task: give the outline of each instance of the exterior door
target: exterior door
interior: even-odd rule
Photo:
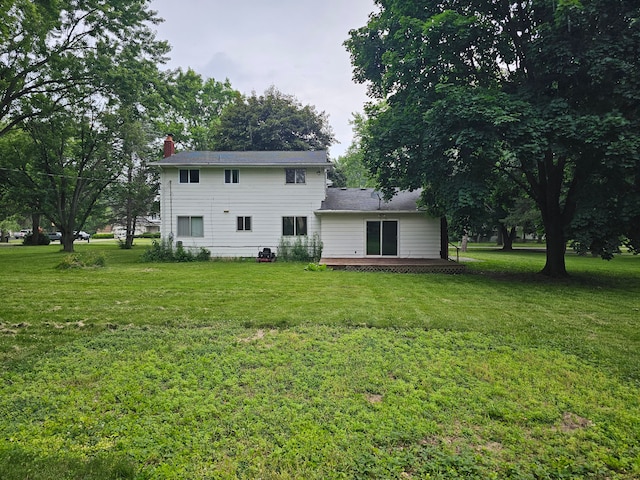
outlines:
[[[373,256],[397,256],[398,248],[398,221],[367,221],[366,230],[366,254]]]

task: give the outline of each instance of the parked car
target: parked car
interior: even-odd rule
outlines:
[[[90,239],[90,234],[86,233],[88,232],[80,231],[74,231],[74,235],[75,239],[80,240],[86,240],[88,243]]]
[[[48,236],[50,241],[61,241],[62,237],[62,236],[61,232],[51,232],[47,233]]]
[[[17,239],[23,238],[30,234],[31,234],[31,230],[25,229],[24,229],[14,233],[14,238]]]

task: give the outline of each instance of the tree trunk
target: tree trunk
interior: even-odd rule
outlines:
[[[39,243],[40,225],[40,221],[41,215],[38,213],[32,213],[32,235],[30,241],[32,246],[37,246]]]
[[[513,242],[515,238],[516,232],[516,228],[512,227],[510,231],[506,228],[506,226],[500,223],[499,230],[500,235],[502,238],[502,251],[513,251]]]
[[[564,278],[569,276],[566,270],[565,260],[566,240],[564,234],[564,230],[561,218],[552,218],[545,221],[546,245],[546,262],[544,267],[540,273],[547,276],[555,278]]]
[[[561,156],[556,158],[552,150],[548,150],[538,164],[537,178],[529,174],[529,183],[537,194],[535,200],[540,210],[545,230],[546,242],[546,264],[540,273],[553,278],[563,278],[568,277],[565,262],[566,239],[565,232],[565,226],[569,224],[575,211],[575,193],[573,180],[564,197],[564,207],[561,202],[563,195],[563,184],[565,184],[565,159]]]
[[[441,243],[440,258],[443,259],[448,260],[449,257],[448,252],[449,243],[448,240],[448,225],[446,217],[442,216],[440,224],[441,230]]]
[[[126,239],[125,245],[125,249],[131,249],[133,246],[134,239],[135,235],[136,224],[136,220],[134,217],[131,221],[131,218],[129,216],[128,221]]]
[[[73,253],[74,251],[74,241],[73,232],[66,232],[62,232],[61,244],[63,247],[63,251],[69,253]]]

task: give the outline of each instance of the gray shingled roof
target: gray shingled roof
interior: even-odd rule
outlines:
[[[213,166],[217,165],[226,166],[316,166],[330,164],[326,150],[316,151],[231,151],[183,151],[153,163],[159,166]]]
[[[328,188],[326,198],[322,203],[319,213],[327,211],[349,211],[354,212],[365,211],[393,211],[414,212],[418,211],[417,201],[420,199],[421,190],[411,191],[398,191],[390,201],[386,202],[382,198],[382,194],[377,192],[373,189],[339,188]]]

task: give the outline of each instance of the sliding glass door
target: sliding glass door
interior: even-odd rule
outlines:
[[[397,245],[398,243],[398,221],[367,221],[366,228],[366,254],[374,256],[396,256],[398,251]]]

